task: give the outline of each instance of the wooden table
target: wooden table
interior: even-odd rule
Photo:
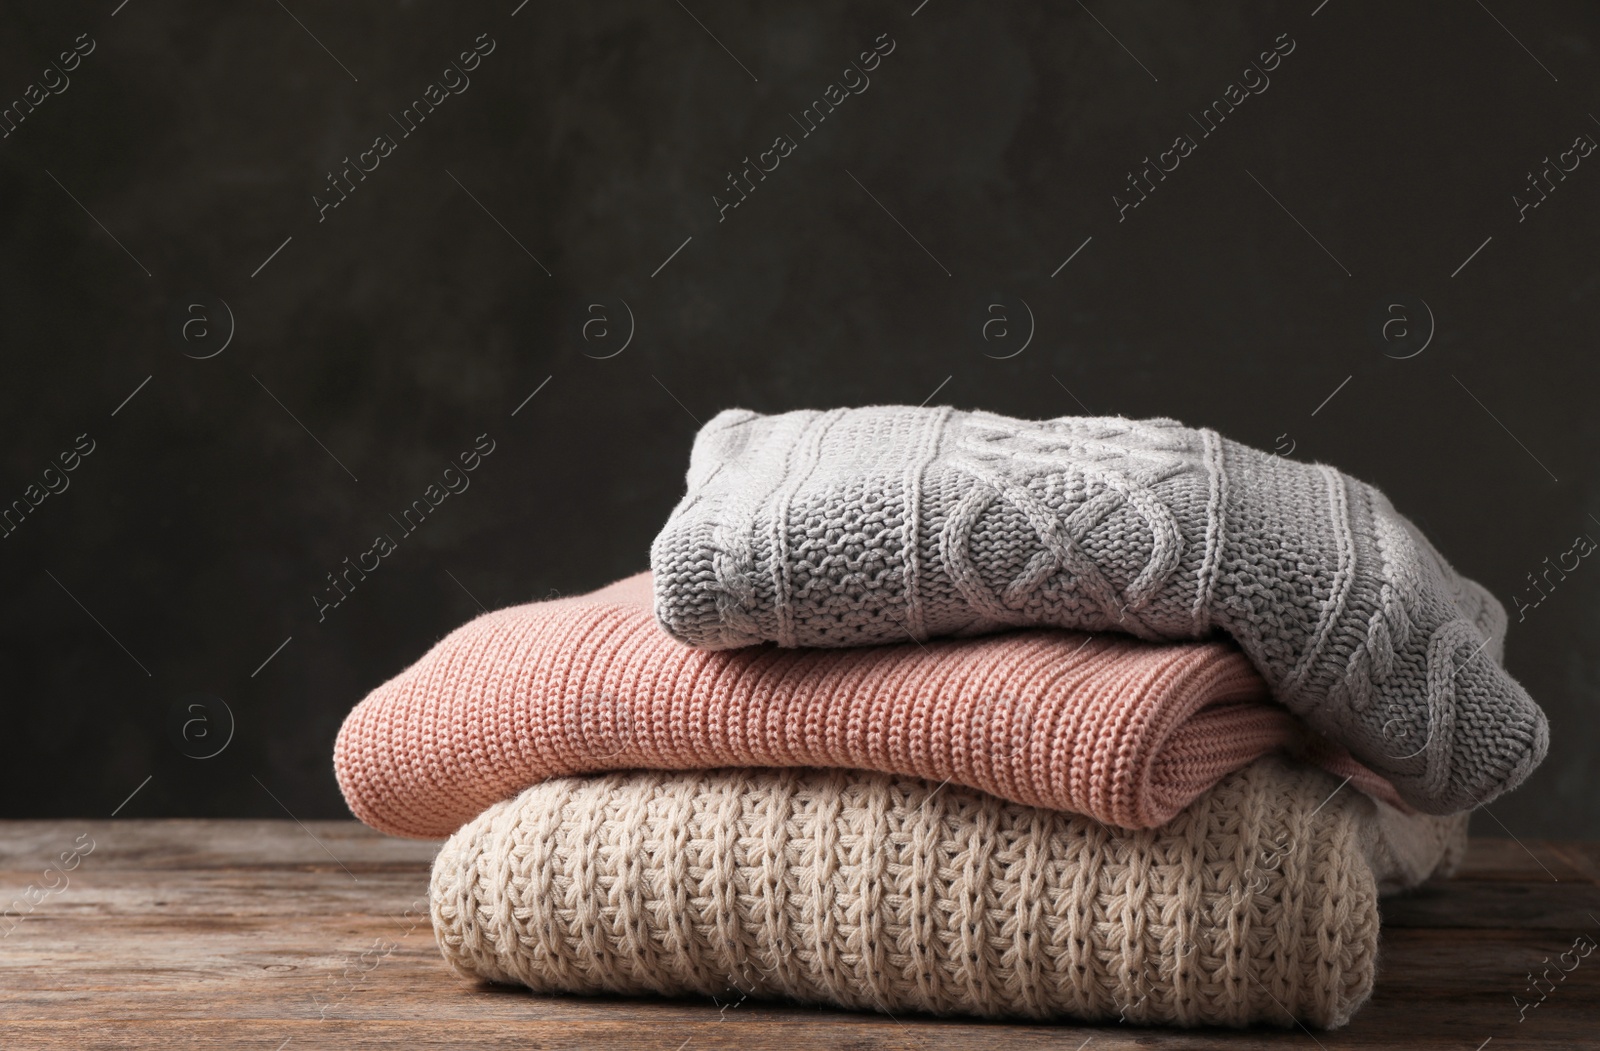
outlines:
[[[238,1048],[265,1051],[437,1047],[505,1049],[618,1047],[655,1051],[720,1048],[1075,1049],[1257,1047],[1482,1049],[1600,1047],[1600,952],[1584,959],[1520,1021],[1514,995],[1533,1001],[1526,974],[1549,965],[1583,933],[1600,940],[1600,845],[1475,839],[1462,875],[1385,904],[1381,973],[1375,997],[1345,1030],[1309,1033],[1303,1030],[1193,1031],[1108,1026],[980,1024],[743,1004],[535,997],[519,990],[464,984],[447,971],[434,946],[426,916],[427,873],[434,845],[381,837],[355,822],[173,821],[0,822],[0,905],[36,886],[31,910],[0,925],[0,1049]],[[65,852],[70,871],[43,874]]]

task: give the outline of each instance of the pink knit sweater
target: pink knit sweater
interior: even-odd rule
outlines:
[[[857,768],[956,782],[1019,803],[1081,813],[1126,829],[1160,826],[1225,775],[1276,749],[1295,752],[1392,805],[1403,806],[1391,787],[1269,700],[1267,688],[1238,650],[1225,643],[1152,644],[1126,637],[1050,630],[856,649],[798,650],[760,646],[728,651],[694,650],[668,637],[653,620],[650,575],[644,572],[587,595],[486,613],[448,635],[419,661],[374,691],[349,714],[337,739],[334,768],[354,815],[385,833],[422,838],[445,837],[488,806],[551,776],[628,769],[693,769],[740,766]]]

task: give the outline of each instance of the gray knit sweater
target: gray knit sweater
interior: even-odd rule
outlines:
[[[1030,626],[1125,632],[1149,639],[1190,639],[1221,631],[1233,635],[1283,703],[1386,777],[1417,807],[1437,814],[1469,809],[1520,783],[1545,755],[1549,732],[1542,711],[1501,667],[1505,611],[1482,587],[1460,576],[1378,490],[1327,466],[1298,463],[1165,419],[1064,418],[1035,422],[951,409],[884,406],[763,416],[746,410],[725,410],[703,427],[694,444],[686,493],[652,547],[657,617],[668,632],[695,646],[726,649],[770,640],[784,646],[860,646]]]

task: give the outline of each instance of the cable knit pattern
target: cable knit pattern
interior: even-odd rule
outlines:
[[[1371,993],[1379,931],[1378,893],[1418,884],[1464,849],[1466,819],[1403,814],[1351,791],[1321,771],[1268,758],[1228,776],[1159,831],[1116,832],[1083,817],[1004,802],[981,792],[881,774],[810,770],[619,774],[550,780],[489,809],[446,842],[434,864],[430,899],[435,933],[445,959],[460,975],[558,993],[776,998],[855,1009],[1030,1019],[1124,1020],[1140,1024],[1342,1026]]]
[[[979,639],[829,651],[756,648],[724,653],[691,649],[661,633],[650,613],[651,584],[647,572],[583,597],[513,607],[481,616],[443,639],[420,661],[374,692],[349,714],[336,742],[335,769],[349,807],[361,820],[386,833],[426,838],[447,835],[484,808],[552,775],[639,768],[678,770],[740,765],[846,767],[920,776],[980,788],[1019,803],[1072,810],[1124,828],[1161,825],[1227,773],[1275,749],[1292,750],[1353,781],[1358,788],[1400,804],[1392,788],[1271,702],[1264,685],[1241,654],[1225,643],[1154,645],[1119,636],[1092,637],[1060,631],[1028,631]]]
[[[1025,626],[1124,632],[1148,639],[1202,639],[1215,627],[1233,635],[1283,704],[1392,782],[1414,805],[1438,813],[1469,809],[1521,783],[1548,750],[1548,727],[1541,711],[1499,664],[1506,620],[1503,608],[1480,587],[1460,577],[1379,491],[1328,466],[1300,464],[1167,420],[1068,417],[1033,423],[982,412],[889,406],[763,416],[744,410],[722,411],[696,438],[685,496],[652,547],[657,616],[669,632],[695,646],[726,649],[768,640],[784,646],[848,647]]]

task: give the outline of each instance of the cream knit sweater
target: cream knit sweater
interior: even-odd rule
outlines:
[[[1012,1018],[1122,1019],[1144,1024],[1340,1026],[1367,999],[1373,986],[1379,926],[1378,895],[1453,869],[1465,847],[1466,817],[1408,816],[1349,789],[1322,771],[1267,757],[1227,777],[1160,830],[1115,832],[1089,818],[1005,802],[979,791],[885,774],[806,770],[655,772],[555,778],[491,807],[448,840],[433,865],[432,914],[440,950],[458,974],[549,992],[771,997],[857,1009]]]

